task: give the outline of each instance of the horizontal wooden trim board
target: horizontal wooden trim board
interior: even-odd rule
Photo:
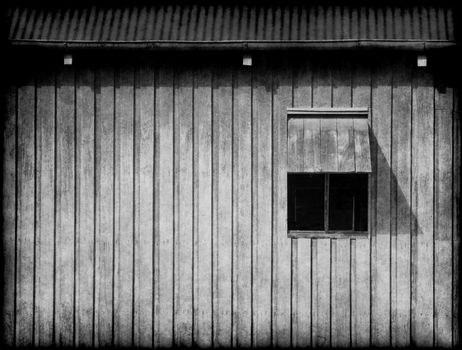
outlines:
[[[340,117],[345,116],[350,117],[353,115],[356,117],[363,117],[367,118],[369,113],[369,108],[334,108],[336,107],[328,108],[307,108],[299,107],[297,108],[287,108],[287,114],[289,118],[296,118],[300,116],[308,116],[313,117],[320,116],[325,117],[329,116],[336,117]]]
[[[365,239],[369,239],[369,235],[367,231],[307,231],[290,230],[288,233],[288,237],[293,238],[305,238],[328,239],[348,239],[352,238]]]
[[[79,41],[75,40],[69,41],[34,40],[22,39],[20,40],[12,39],[8,42],[15,47],[25,47],[32,48],[36,47],[54,49],[78,49],[99,50],[103,49],[122,50],[180,50],[203,51],[212,50],[318,50],[320,51],[327,50],[333,51],[338,50],[389,50],[412,51],[422,51],[448,49],[454,49],[458,47],[458,43],[451,41],[420,41],[406,40],[402,41],[398,40],[357,40],[295,41],[291,42],[285,41],[219,41],[202,42],[160,41],[128,41],[124,42],[116,41]]]

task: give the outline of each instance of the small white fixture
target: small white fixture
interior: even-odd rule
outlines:
[[[65,54],[64,57],[64,65],[72,65],[73,63],[73,58],[71,54]]]
[[[425,55],[418,55],[417,60],[417,66],[420,67],[426,67],[427,65],[427,56]]]
[[[244,55],[243,58],[243,66],[252,66],[252,59],[251,55]]]

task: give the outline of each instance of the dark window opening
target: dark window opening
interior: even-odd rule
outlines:
[[[288,174],[288,229],[300,231],[315,231],[336,232],[340,231],[363,232],[367,231],[368,227],[368,174]]]

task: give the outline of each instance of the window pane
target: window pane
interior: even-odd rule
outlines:
[[[324,230],[324,174],[288,174],[288,220],[289,230]]]
[[[367,174],[331,174],[329,184],[329,230],[344,230],[367,231]]]
[[[368,231],[368,176],[365,174],[361,174],[359,178],[357,178],[356,183],[355,209],[355,231]]]

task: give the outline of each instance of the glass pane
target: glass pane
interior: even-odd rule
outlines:
[[[288,174],[288,220],[289,230],[324,230],[324,174]]]
[[[355,206],[355,231],[368,231],[368,176],[365,174],[360,174],[356,181]]]
[[[329,230],[362,231],[367,231],[367,174],[333,174],[329,176]]]

